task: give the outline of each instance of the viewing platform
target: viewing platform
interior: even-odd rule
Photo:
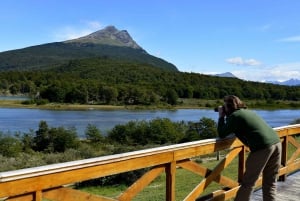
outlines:
[[[300,199],[300,171],[298,171],[288,176],[284,182],[277,182],[277,194],[276,199],[277,197],[277,201],[299,201]],[[251,201],[258,201],[262,200],[262,189],[255,191],[252,196]]]
[[[188,201],[219,201],[232,200],[235,196],[239,188],[239,182],[242,178],[245,170],[245,162],[247,157],[248,149],[236,137],[230,137],[223,139],[210,139],[154,148],[118,154],[62,163],[30,168],[4,172],[0,172],[0,200],[15,201],[43,201],[47,200],[56,201],[125,201],[138,200],[134,199],[159,176],[164,175],[165,184],[163,192],[164,192],[164,197],[158,201],[164,200],[169,201],[181,200]],[[282,156],[281,167],[279,171],[278,194],[278,200],[291,201],[299,201],[300,177],[300,145],[299,140],[300,128],[300,124],[296,124],[273,129],[278,133],[282,143]],[[91,194],[72,188],[72,184],[89,180],[132,171],[141,169],[145,169],[145,173],[130,186],[116,197],[110,197]],[[197,184],[193,185],[190,191],[185,192],[182,198],[177,197],[178,188],[176,185],[176,174],[181,170],[188,171],[200,177],[199,182],[197,179]],[[209,155],[215,155],[222,151],[222,157],[215,163],[213,167],[206,167],[204,163],[198,162],[194,159],[201,156],[206,157]],[[261,191],[259,190],[254,193],[252,200],[255,201],[261,200]],[[226,174],[226,170],[233,170],[230,165],[236,166],[235,176],[230,176]],[[217,189],[206,191],[213,183],[217,185]],[[261,176],[256,183],[257,188],[261,187],[262,179]]]

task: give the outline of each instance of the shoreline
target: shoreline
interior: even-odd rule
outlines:
[[[142,105],[107,105],[85,104],[78,104],[56,103],[49,103],[44,105],[28,104],[22,104],[22,100],[0,100],[0,108],[15,108],[34,109],[57,110],[166,110],[189,109],[212,109],[221,102],[217,100],[203,100],[192,103],[190,102],[184,104],[180,104],[175,106],[165,105],[150,106]],[[265,109],[269,110],[280,109],[300,109],[300,101],[283,101],[280,103],[276,102],[272,104],[261,104],[256,101],[246,101],[246,103],[249,102],[249,108],[254,109]],[[206,104],[209,103],[209,105]]]

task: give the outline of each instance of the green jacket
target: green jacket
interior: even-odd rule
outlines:
[[[226,118],[219,118],[218,123],[218,133],[220,138],[223,138],[230,134],[234,133],[238,139],[244,143],[245,145],[249,147],[252,152],[269,147],[274,144],[280,142],[278,134],[260,117],[254,112],[250,110],[244,109],[240,109],[235,111],[225,119]]]

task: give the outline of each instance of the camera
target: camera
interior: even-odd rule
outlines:
[[[217,108],[221,107],[219,106],[214,108],[214,112],[218,112],[220,110]],[[224,105],[223,107],[222,105],[222,110],[225,111]]]

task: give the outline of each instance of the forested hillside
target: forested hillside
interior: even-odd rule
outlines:
[[[68,62],[73,59],[78,59],[98,57],[107,57],[129,61],[134,62],[141,62],[149,64],[160,68],[177,71],[177,68],[173,64],[169,63],[162,59],[158,58],[146,53],[144,50],[127,47],[104,45],[95,44],[91,43],[68,43],[59,42],[55,43],[52,43],[35,46],[22,49],[4,52],[0,53],[0,71],[17,70],[23,71],[30,70],[48,69],[54,66],[58,66]]]
[[[116,59],[105,56],[93,58],[73,60],[50,70],[35,70],[23,72],[18,71],[0,72],[0,88],[3,93],[20,94],[29,94],[36,99],[52,102],[108,104],[131,104],[150,105],[164,103],[175,105],[178,98],[215,99],[219,99],[228,94],[234,94],[244,99],[277,100],[290,100],[299,101],[300,97],[300,87],[293,87],[262,83],[245,81],[235,78],[225,78],[194,73],[186,73],[161,69],[145,63],[135,62],[129,62],[128,60]]]

